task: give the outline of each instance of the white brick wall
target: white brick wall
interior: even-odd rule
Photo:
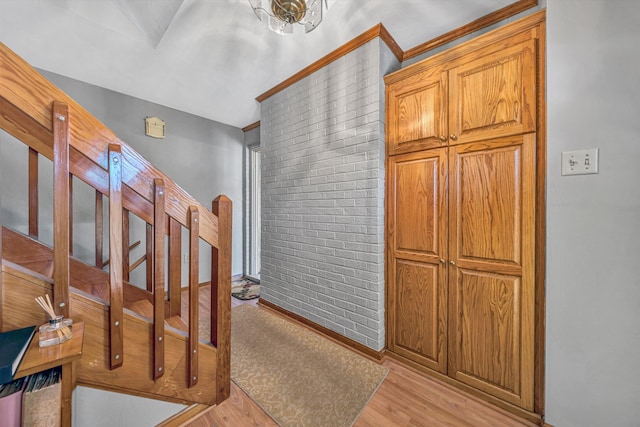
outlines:
[[[376,350],[384,348],[384,90],[383,75],[400,66],[383,41],[375,39],[306,78],[264,101],[261,106],[262,193],[262,239],[261,272],[262,298]]]

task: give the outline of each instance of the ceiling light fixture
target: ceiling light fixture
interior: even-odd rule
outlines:
[[[321,23],[323,16],[323,4],[325,9],[328,8],[327,0],[249,0],[254,11],[260,20],[267,23],[269,29],[279,34],[294,34],[294,23],[304,27],[304,31],[308,33],[313,30]]]

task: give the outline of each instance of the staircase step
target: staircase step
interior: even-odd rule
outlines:
[[[30,237],[9,228],[2,227],[2,258],[45,276],[51,278],[53,273],[53,252],[52,248]],[[84,263],[76,258],[70,257],[70,270],[71,286],[104,300],[109,301],[109,275],[102,270]],[[152,297],[151,293],[125,282],[123,284],[125,306],[132,301],[136,302],[142,299],[150,300]]]
[[[125,307],[131,310],[140,315],[149,319],[153,319],[154,315],[154,308],[152,304],[148,300],[145,299],[127,303]]]
[[[166,323],[171,326],[179,330],[186,332],[188,332],[188,324],[179,316],[173,316],[167,319],[166,318]]]
[[[146,299],[127,304],[126,308],[131,310],[140,315],[149,319],[153,319],[154,314],[154,310],[153,305]],[[188,333],[188,324],[179,316],[173,316],[166,319],[165,322],[167,325],[172,327],[178,330]]]

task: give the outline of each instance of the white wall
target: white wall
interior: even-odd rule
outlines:
[[[72,400],[72,426],[77,427],[150,427],[156,425],[188,407],[185,405],[160,401],[85,387],[78,387],[73,391]]]
[[[548,0],[547,106],[548,110],[547,237],[546,421],[557,427],[640,426],[640,277],[637,270],[640,257],[640,65],[640,3],[636,0]],[[600,171],[598,175],[560,176],[560,151],[600,147]]]

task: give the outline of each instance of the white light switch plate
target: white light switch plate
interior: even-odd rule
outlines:
[[[561,175],[568,175],[593,174],[598,174],[598,148],[588,149],[562,152],[561,158],[562,168]]]

